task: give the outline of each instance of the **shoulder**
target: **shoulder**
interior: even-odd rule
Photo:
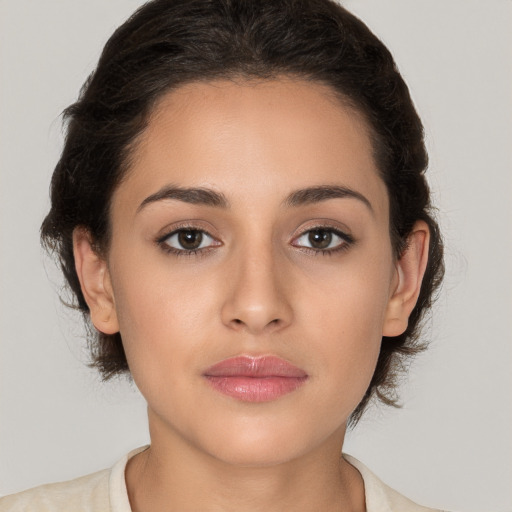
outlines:
[[[111,468],[107,469],[69,481],[44,485],[15,494],[0,498],[0,512],[131,512],[124,476],[126,464],[131,457],[148,448],[144,446],[131,451],[126,455]]]
[[[353,466],[359,471],[364,481],[367,512],[441,512],[443,511],[422,506],[415,503],[385,484],[363,464],[355,458],[345,454],[342,456]]]
[[[103,470],[98,472],[69,481],[43,485],[15,494],[0,498],[0,512],[29,512],[58,512],[62,511],[89,512],[101,510],[110,511],[109,496],[109,482],[110,470]]]

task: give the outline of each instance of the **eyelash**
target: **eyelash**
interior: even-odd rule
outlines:
[[[208,247],[188,250],[186,249],[176,249],[165,242],[174,235],[188,231],[197,232],[207,236],[215,240],[214,237],[204,230],[191,225],[183,225],[160,237],[155,241],[161,248],[164,252],[180,257],[202,256],[211,251],[215,247]]]
[[[355,239],[350,235],[338,229],[328,225],[319,225],[311,227],[301,233],[293,240],[297,240],[309,233],[314,231],[321,230],[328,232],[339,237],[343,241],[339,246],[329,249],[316,249],[311,247],[293,245],[304,252],[312,254],[316,256],[320,254],[324,256],[332,256],[343,252],[347,250],[355,243]]]
[[[202,256],[213,250],[215,246],[195,249],[176,249],[165,242],[171,237],[182,232],[191,231],[200,233],[209,237],[215,240],[213,236],[206,231],[197,227],[185,225],[181,226],[158,238],[156,242],[164,252],[180,257]],[[296,240],[313,231],[320,230],[326,231],[339,237],[343,242],[337,247],[329,249],[317,249],[310,247],[292,245],[302,251],[315,255],[321,254],[325,256],[331,256],[342,252],[346,250],[355,243],[354,237],[330,226],[318,225],[307,229],[299,234],[294,240]]]

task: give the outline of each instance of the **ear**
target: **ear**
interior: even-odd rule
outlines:
[[[400,335],[407,329],[409,317],[416,304],[419,295],[424,274],[427,267],[430,232],[427,224],[423,221],[417,221],[407,241],[407,245],[400,258],[396,263],[396,273],[393,286],[393,291],[388,303],[383,329],[383,336],[391,337]]]
[[[73,231],[73,247],[76,271],[80,282],[82,292],[89,307],[91,320],[96,329],[105,334],[113,334],[119,331],[118,323],[113,292],[109,272],[106,261],[94,250],[91,235],[85,228],[79,227]]]

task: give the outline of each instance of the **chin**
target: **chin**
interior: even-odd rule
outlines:
[[[227,464],[240,467],[262,467],[275,466],[295,460],[303,456],[325,442],[331,432],[321,431],[315,431],[318,427],[312,429],[307,425],[274,421],[239,424],[234,428],[225,429],[224,434],[209,439],[207,450],[217,459]]]
[[[245,443],[231,443],[225,447],[216,446],[214,456],[219,460],[226,464],[233,466],[251,468],[277,466],[291,461],[300,457],[305,450],[305,446],[294,446],[290,443],[285,444],[276,440],[260,440],[259,442]]]

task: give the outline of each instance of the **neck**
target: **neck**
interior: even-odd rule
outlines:
[[[359,472],[340,456],[345,430],[336,433],[313,450],[294,459],[265,465],[245,465],[233,464],[212,456],[174,435],[171,435],[150,419],[151,447],[132,458],[126,467],[126,482],[133,512],[188,511],[219,511],[270,512],[286,510],[302,511],[321,510],[327,512],[342,511],[364,512],[364,486]]]

